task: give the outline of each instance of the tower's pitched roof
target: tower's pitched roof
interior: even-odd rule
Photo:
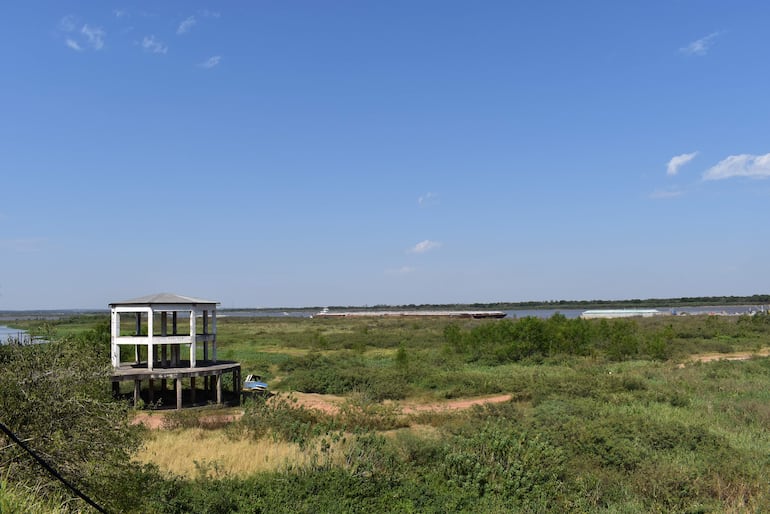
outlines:
[[[219,304],[217,301],[179,295],[172,293],[158,293],[132,299],[110,303],[110,306],[121,305],[140,305],[163,304]]]

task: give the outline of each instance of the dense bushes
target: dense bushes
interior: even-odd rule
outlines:
[[[582,319],[567,319],[563,315],[557,314],[548,319],[526,317],[519,320],[506,319],[477,326],[463,331],[456,325],[449,325],[444,330],[445,341],[451,350],[457,354],[464,355],[467,361],[490,365],[494,365],[520,361],[525,359],[540,358],[561,354],[576,355],[587,355],[592,349],[603,348],[616,359],[626,357],[630,348],[629,341],[633,341],[633,326],[628,323],[607,323],[597,326]]]
[[[565,459],[562,451],[541,438],[538,434],[521,431],[506,423],[495,422],[486,424],[481,430],[464,437],[459,437],[444,459],[445,476],[450,483],[464,489],[469,489],[480,498],[486,495],[491,495],[513,506],[530,505],[547,505],[554,502],[562,486],[562,481],[565,470]]]
[[[0,420],[69,481],[100,503],[112,510],[124,510],[135,500],[138,493],[130,477],[134,470],[129,457],[141,442],[138,428],[128,425],[127,405],[112,400],[110,391],[108,350],[104,348],[103,332],[96,330],[77,337],[50,340],[47,344],[0,346]],[[36,462],[18,447],[0,435],[0,476],[34,489],[42,499],[68,497],[73,494],[55,480]]]
[[[280,371],[289,374],[282,386],[301,392],[342,395],[357,392],[364,394],[373,400],[402,399],[406,397],[409,391],[409,383],[419,378],[417,373],[407,373],[404,368],[407,357],[402,352],[401,363],[397,353],[392,366],[380,367],[371,366],[360,356],[353,354],[339,354],[332,358],[315,353],[311,353],[306,356],[291,359],[281,365]]]
[[[467,328],[454,324],[447,325],[442,332],[447,350],[467,361],[485,365],[495,365],[525,361],[539,362],[544,358],[563,356],[591,356],[602,357],[612,361],[621,361],[633,358],[664,360],[696,351],[709,351],[728,352],[755,341],[754,346],[761,345],[762,338],[770,335],[770,315],[762,314],[732,318],[718,316],[682,318],[585,320],[580,318],[568,319],[562,315],[556,314],[549,318],[526,317],[518,320],[505,319]]]

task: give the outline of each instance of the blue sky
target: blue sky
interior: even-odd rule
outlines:
[[[758,1],[426,1],[73,2],[62,0],[5,4],[0,22],[0,106],[0,309],[103,308],[110,302],[164,291],[219,300],[223,307],[352,305],[669,297],[769,293],[770,111],[768,81],[770,3]]]

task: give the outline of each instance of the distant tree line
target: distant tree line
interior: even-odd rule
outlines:
[[[573,309],[630,308],[680,307],[745,305],[763,305],[770,304],[770,294],[757,294],[749,296],[711,296],[612,300],[557,300],[541,301],[507,302],[439,304],[414,304],[392,305],[379,304],[372,306],[329,306],[330,309],[359,310],[378,310],[391,309],[414,310],[505,310],[530,309],[553,309],[558,308]]]

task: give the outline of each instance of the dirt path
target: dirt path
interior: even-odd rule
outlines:
[[[404,405],[402,409],[402,414],[412,414],[426,412],[439,412],[461,410],[467,409],[477,405],[506,402],[512,400],[512,395],[508,394],[501,395],[463,399],[450,400],[442,402],[428,403],[429,404]]]
[[[467,409],[477,405],[506,402],[512,399],[512,394],[458,399],[438,402],[422,403],[404,402],[396,404],[402,414],[413,414],[425,412],[441,412]],[[295,392],[291,395],[297,400],[297,405],[312,409],[316,409],[328,414],[335,414],[339,412],[341,405],[345,402],[345,398],[339,396]]]
[[[764,348],[755,352],[743,351],[744,352],[721,353],[714,352],[689,356],[688,361],[689,363],[698,362],[712,362],[721,360],[734,361],[740,361],[758,357],[766,357],[770,356],[770,348]],[[686,366],[686,363],[682,363],[678,365],[681,369]]]
[[[511,394],[502,395],[468,398],[426,403],[415,403],[407,402],[399,404],[400,412],[405,415],[429,412],[441,412],[462,410],[478,405],[507,402],[513,398]],[[333,415],[339,412],[346,399],[340,396],[293,392],[291,396],[296,399],[296,405]],[[144,425],[148,428],[155,430],[162,429],[164,424],[165,412],[151,412],[143,411],[135,414],[132,423]],[[202,425],[206,423],[217,424],[237,420],[242,416],[242,412],[223,415],[212,414],[201,418]]]

